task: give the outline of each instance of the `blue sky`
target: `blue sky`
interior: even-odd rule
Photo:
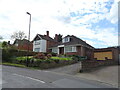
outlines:
[[[11,40],[9,41],[13,42],[10,37],[15,31],[20,31],[18,30],[24,31],[28,36],[28,29],[29,17],[26,13],[27,11],[31,13],[32,17],[31,30],[31,40],[33,40],[33,39],[37,33],[42,34],[46,34],[47,29],[48,30],[50,31],[50,36],[53,37],[57,34],[62,34],[63,36],[70,35],[74,35],[82,39],[93,46],[97,48],[100,48],[114,46],[118,45],[118,1],[120,0],[0,0],[0,31],[0,35],[5,39],[2,39],[6,41]]]

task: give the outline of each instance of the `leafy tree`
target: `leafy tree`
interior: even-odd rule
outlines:
[[[8,47],[8,43],[5,41],[3,41],[2,46],[3,48],[7,48]]]
[[[23,31],[16,31],[18,32],[14,32],[12,36],[11,34],[11,38],[14,39],[20,39],[21,40],[27,38],[27,37]]]
[[[60,33],[58,36],[58,42],[62,41],[62,35]]]

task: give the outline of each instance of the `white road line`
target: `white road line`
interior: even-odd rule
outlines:
[[[41,70],[37,70],[37,71],[42,72],[51,72],[49,71]]]
[[[37,81],[42,83],[46,83],[44,81],[37,79],[30,77],[17,74],[12,74],[14,75],[26,78]]]

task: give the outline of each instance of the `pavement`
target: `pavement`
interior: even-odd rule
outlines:
[[[85,78],[89,80],[95,80],[101,82],[107,83],[112,85],[116,87],[118,87],[118,82],[119,78],[118,77],[119,73],[118,75],[119,71],[118,73],[118,68],[120,68],[120,66],[116,66],[118,65],[114,66],[109,66],[97,69],[97,70],[91,72],[77,73],[75,76],[82,78]]]
[[[84,78],[85,79],[92,80],[104,83],[109,84],[113,86],[118,87],[118,69],[120,66],[118,68],[117,64],[116,66],[109,66],[103,67],[93,70],[92,70],[89,72],[87,72],[79,73],[80,65],[82,63],[78,63],[74,64],[66,66],[53,69],[47,69],[50,71],[59,73],[73,75],[79,78]]]
[[[108,84],[98,82],[91,80],[85,79],[78,77],[76,77],[73,75],[66,74],[55,72],[43,70],[36,70],[24,68],[15,67],[7,66],[2,66],[2,71],[1,70],[0,72],[2,72],[2,84],[2,88],[115,88],[115,87]]]
[[[79,62],[74,64],[73,64],[60,67],[48,69],[46,70],[49,71],[56,72],[66,74],[72,75],[76,75],[80,70],[81,66],[81,62]]]

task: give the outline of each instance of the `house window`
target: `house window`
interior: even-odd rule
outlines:
[[[57,48],[52,48],[52,52],[57,53]]]
[[[35,40],[35,45],[39,45],[40,43],[40,41],[38,39],[36,42]]]
[[[70,37],[67,37],[62,40],[63,43],[68,42],[70,41]]]
[[[33,51],[38,52],[40,51],[40,48],[34,48],[36,49]]]
[[[72,52],[76,52],[76,47],[74,45],[72,48]]]
[[[76,47],[74,46],[66,46],[65,48],[65,52],[76,52]]]

